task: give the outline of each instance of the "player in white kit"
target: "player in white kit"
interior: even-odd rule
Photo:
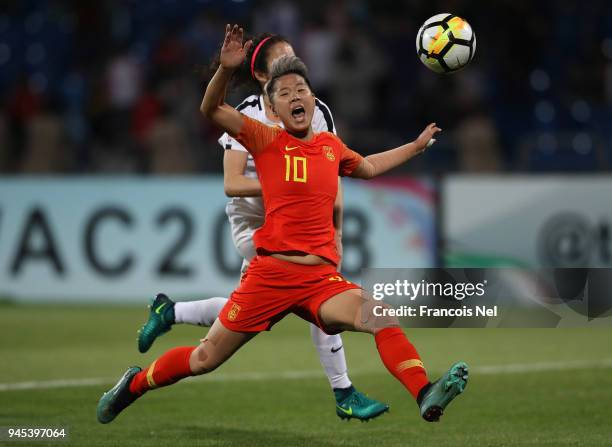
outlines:
[[[226,194],[232,198],[225,207],[230,223],[233,241],[243,259],[242,272],[246,270],[250,260],[256,255],[253,239],[254,232],[263,224],[264,212],[260,186],[252,157],[242,145],[226,133],[218,140],[224,151],[224,184]],[[375,418],[388,410],[388,405],[369,398],[355,388],[348,376],[341,335],[327,335],[315,325],[310,324],[311,336],[335,396],[337,415],[344,419],[354,418],[364,420]],[[268,73],[273,61],[284,55],[295,55],[292,46],[281,36],[265,33],[256,37],[245,59],[245,64],[238,72],[236,81],[250,84],[259,93],[247,97],[237,108],[240,112],[265,124],[282,126],[263,93],[263,88],[268,79]],[[173,324],[184,323],[210,327],[228,299],[223,297],[215,297],[203,300],[175,303],[163,294],[158,294],[152,302],[149,319],[139,332],[138,345],[140,352],[146,352],[157,337],[170,330]],[[314,132],[336,132],[332,116],[328,107],[317,98],[312,124]],[[340,187],[334,208],[334,224],[338,244],[341,249],[342,195]]]

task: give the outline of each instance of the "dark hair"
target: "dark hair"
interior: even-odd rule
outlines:
[[[233,76],[231,84],[231,88],[238,88],[243,89],[251,93],[262,93],[262,89],[258,80],[254,78],[251,72],[251,65],[254,52],[264,40],[266,40],[261,46],[257,52],[253,67],[255,71],[259,71],[264,73],[268,73],[268,68],[267,63],[270,49],[277,43],[289,43],[285,37],[270,33],[263,33],[251,38],[253,42],[242,64],[236,71]],[[210,70],[209,79],[214,74],[219,66],[219,54],[217,54],[211,65]],[[250,40],[245,37],[245,41]]]
[[[311,84],[308,75],[307,67],[301,59],[295,56],[282,56],[273,63],[269,74],[270,78],[265,87],[266,93],[271,100],[275,85],[278,79],[283,76],[289,74],[297,74],[303,78],[310,89],[312,90]]]

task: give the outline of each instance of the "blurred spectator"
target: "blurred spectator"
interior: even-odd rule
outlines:
[[[152,62],[155,68],[156,74],[159,79],[165,79],[176,76],[185,71],[186,50],[182,42],[179,37],[178,32],[167,31],[167,34],[160,41],[156,50],[153,55]]]
[[[154,174],[186,174],[195,172],[195,163],[188,142],[187,136],[183,128],[177,120],[173,118],[166,105],[162,110],[162,113],[152,126],[146,138],[151,158],[150,172]]]
[[[332,77],[330,71],[334,65],[334,61],[338,50],[339,36],[335,30],[325,27],[323,23],[318,21],[307,25],[302,36],[299,55],[308,66],[309,76],[317,95],[322,98],[325,103],[331,95]]]
[[[161,111],[161,104],[156,94],[149,90],[138,99],[133,111],[131,123],[131,131],[132,133],[139,143],[144,144],[146,138],[159,116]]]
[[[126,52],[120,52],[110,61],[107,72],[107,84],[109,103],[115,109],[121,111],[128,109],[136,102],[141,92],[141,71],[137,61],[133,56]]]
[[[497,135],[493,120],[487,114],[482,113],[470,115],[458,125],[455,131],[455,137],[458,151],[459,167],[461,171],[474,173],[491,172],[499,171],[502,167],[501,152]]]
[[[26,148],[21,165],[20,171],[27,174],[43,174],[69,172],[74,157],[67,145],[62,120],[57,111],[57,104],[50,103],[45,106],[43,111],[30,119],[27,124],[26,131]]]
[[[377,107],[376,84],[385,74],[388,68],[384,52],[379,49],[363,29],[355,28],[344,35],[339,43],[335,57],[329,71],[331,90],[331,100],[334,106],[334,113],[350,124],[356,126],[365,125],[371,117],[375,116],[375,111]]]
[[[11,138],[10,151],[8,158],[8,163],[13,169],[17,169],[24,154],[27,141],[27,129],[29,121],[35,117],[40,111],[42,103],[42,97],[33,90],[25,75],[23,74],[21,78],[8,102],[8,115]]]
[[[221,20],[217,20],[208,12],[203,12],[197,17],[184,34],[184,38],[188,53],[188,60],[197,65],[206,65],[209,59],[219,48],[220,41],[219,40],[218,30],[223,28],[226,24]],[[252,33],[254,30],[247,30]]]
[[[284,0],[272,0],[254,9],[253,26],[253,35],[265,32],[270,32],[284,36],[291,42],[298,42],[301,33],[300,22],[300,11],[297,6],[296,2]]]

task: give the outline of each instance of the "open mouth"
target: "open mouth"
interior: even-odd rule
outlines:
[[[305,111],[304,107],[300,105],[301,106],[298,106],[291,111],[292,116],[297,120],[301,120],[305,118]]]

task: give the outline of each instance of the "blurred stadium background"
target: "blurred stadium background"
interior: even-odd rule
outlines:
[[[358,385],[399,409],[373,428],[340,428],[333,417],[328,391],[303,324],[292,318],[242,352],[219,375],[228,381],[188,383],[146,398],[152,403],[109,428],[96,426],[93,409],[100,392],[129,363],[147,364],[167,346],[198,341],[202,329],[177,327],[146,355],[138,357],[133,334],[145,317],[144,304],[159,289],[181,299],[226,295],[235,287],[241,262],[232,246],[224,213],[221,148],[216,141],[219,135],[198,113],[209,63],[218,49],[224,23],[237,21],[251,34],[269,31],[285,35],[308,65],[317,95],[330,106],[340,137],[363,155],[410,141],[431,120],[445,129],[438,143],[423,156],[374,183],[346,181],[345,274],[357,281],[363,267],[498,266],[612,267],[612,3],[605,1],[474,2],[466,1],[273,1],[167,0],[84,2],[80,1],[4,0],[0,5],[0,358],[0,425],[70,425],[76,443],[138,445],[149,436],[170,445],[281,445],[368,445],[375,435],[382,445],[399,445],[408,438],[422,445],[610,445],[611,360],[608,329],[536,331],[522,330],[447,330],[415,331],[414,337],[434,372],[442,371],[448,356],[459,355],[475,366],[473,387],[443,428],[421,427],[413,410],[378,363],[374,347],[356,335],[346,335],[347,355]],[[467,18],[479,38],[475,60],[466,70],[448,77],[433,74],[420,64],[413,48],[417,29],[429,16],[447,11]],[[175,414],[170,432],[158,430],[158,422]],[[291,416],[296,401],[308,420]],[[279,382],[287,399],[274,399]],[[245,94],[234,91],[230,100],[236,104]],[[253,393],[253,401],[234,402]]]
[[[406,171],[434,173],[461,172],[596,172],[608,170],[612,150],[611,117],[612,85],[612,6],[606,1],[577,2],[573,0],[529,2],[500,1],[487,5],[466,1],[258,1],[172,0],[83,2],[75,1],[5,0],[0,8],[0,97],[2,101],[0,125],[0,169],[2,173],[188,174],[221,172],[221,159],[214,143],[218,133],[196,114],[204,84],[197,70],[208,65],[219,46],[219,31],[227,21],[242,23],[251,34],[269,31],[286,35],[309,66],[316,93],[330,105],[340,133],[349,144],[365,152],[404,142],[431,120],[441,123],[449,134],[419,162],[406,165]],[[437,77],[423,69],[415,55],[414,42],[419,25],[436,11],[448,11],[468,18],[480,38],[476,59],[469,69],[452,77]]]

